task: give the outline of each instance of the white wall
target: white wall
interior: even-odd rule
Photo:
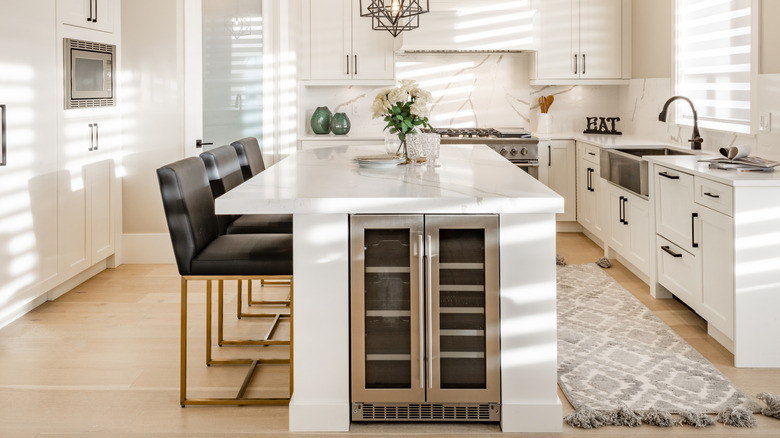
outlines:
[[[123,118],[124,164],[123,191],[123,235],[125,263],[172,263],[173,259],[156,174],[156,168],[184,157],[184,133],[181,44],[179,0],[133,0],[122,2],[122,69],[120,77],[124,106]]]

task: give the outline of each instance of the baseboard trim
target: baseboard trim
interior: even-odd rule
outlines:
[[[502,413],[501,428],[503,433],[562,433],[563,423],[562,405],[559,398],[556,402],[549,404],[526,404],[502,403]]]
[[[122,235],[122,263],[127,264],[175,264],[175,257],[173,251],[169,234],[165,233],[131,233]]]
[[[46,295],[48,301],[53,301],[106,269],[107,265],[107,260],[102,260],[84,271],[65,281],[48,291]]]
[[[556,224],[556,232],[571,233],[576,233],[583,232],[584,228],[577,222],[573,221],[557,221]]]

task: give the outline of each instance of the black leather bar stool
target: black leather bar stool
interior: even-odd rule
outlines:
[[[232,234],[220,235],[214,204],[205,166],[201,159],[192,157],[158,168],[157,172],[164,209],[179,272],[181,276],[181,312],[180,401],[182,406],[208,404],[231,405],[288,404],[290,398],[246,398],[245,393],[255,372],[260,365],[290,363],[289,395],[293,391],[292,370],[293,365],[292,350],[293,312],[292,305],[290,311],[290,340],[269,340],[255,345],[290,345],[290,359],[242,359],[214,360],[211,356],[212,281],[218,280],[220,304],[222,300],[224,280],[243,280],[282,279],[289,280],[292,292],[292,236],[288,234]],[[235,398],[187,398],[187,289],[188,281],[206,280],[206,365],[250,365],[249,370]]]
[[[245,181],[265,170],[265,166],[262,154],[262,150],[256,138],[252,137],[247,137],[236,141],[230,144],[236,149]]]
[[[235,149],[228,144],[202,153],[200,157],[206,166],[211,190],[214,198],[221,196],[244,182],[238,156]],[[292,216],[288,214],[265,214],[261,215],[217,215],[221,233],[226,234],[267,233],[292,233]],[[242,299],[243,295],[241,282],[239,284],[237,302],[237,315],[239,319],[243,317],[276,318],[272,329],[281,317],[279,313],[244,313]],[[289,298],[280,300],[252,300],[252,282],[248,282],[248,299],[249,305],[282,305],[287,306],[291,303]],[[231,341],[224,342],[222,335],[222,322],[220,319],[219,330],[219,345],[236,345]]]
[[[231,145],[235,149],[238,156],[241,169],[245,181],[264,171],[266,167],[264,161],[261,148],[256,137],[247,137],[233,142]],[[251,287],[248,291],[248,304],[263,304],[262,300],[254,301]],[[292,228],[292,217],[290,214],[289,223]],[[262,286],[266,282],[261,282]]]

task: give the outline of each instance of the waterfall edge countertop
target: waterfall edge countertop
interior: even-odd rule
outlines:
[[[286,158],[217,199],[216,214],[309,213],[430,213],[453,214],[488,213],[558,213],[563,211],[563,198],[492,150],[484,145],[447,145],[442,147],[437,167],[403,165],[387,168],[362,168],[355,160],[356,156],[382,154],[385,150],[380,146],[338,146],[300,151]]]

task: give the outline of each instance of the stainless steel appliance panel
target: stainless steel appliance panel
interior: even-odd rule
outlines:
[[[426,284],[428,365],[427,374],[427,402],[478,402],[487,403],[500,401],[500,368],[498,256],[498,217],[493,215],[425,215],[426,252]]]
[[[354,400],[381,400],[391,402],[425,401],[424,373],[423,326],[422,278],[423,252],[423,217],[419,215],[409,216],[385,216],[357,215],[351,219],[352,288],[351,307],[352,319],[351,332],[352,396]]]

